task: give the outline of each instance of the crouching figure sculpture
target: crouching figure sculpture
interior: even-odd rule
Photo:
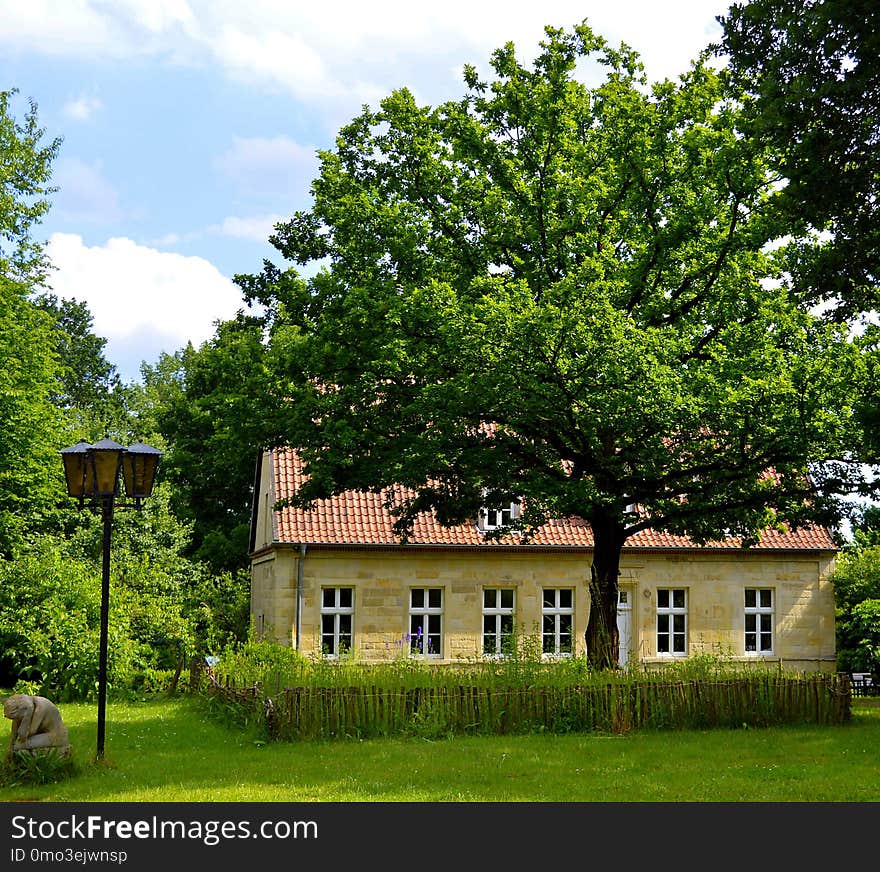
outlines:
[[[55,704],[45,697],[22,694],[14,694],[6,699],[3,706],[4,716],[12,720],[11,752],[32,751],[39,749],[54,749],[63,756],[69,753],[68,731]]]

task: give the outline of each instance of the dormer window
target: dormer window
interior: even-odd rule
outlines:
[[[478,527],[482,530],[489,531],[504,527],[508,527],[520,516],[521,510],[521,505],[517,500],[500,507],[494,507],[490,508],[484,507],[480,512]]]

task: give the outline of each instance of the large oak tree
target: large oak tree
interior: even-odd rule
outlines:
[[[419,105],[407,89],[396,91],[343,128],[333,149],[322,152],[312,208],[279,225],[272,243],[290,264],[237,278],[247,297],[266,305],[271,339],[268,442],[298,448],[311,478],[294,500],[299,505],[350,489],[375,490],[396,484],[398,527],[403,541],[418,512],[433,511],[444,525],[474,520],[481,507],[523,499],[522,536],[550,517],[578,516],[589,521],[596,541],[587,583],[591,605],[586,637],[588,657],[598,668],[617,662],[617,584],[622,545],[635,533],[648,528],[687,534],[700,543],[726,533],[753,544],[768,525],[834,524],[846,507],[840,499],[862,479],[847,384],[862,368],[860,352],[842,327],[819,321],[790,295],[774,243],[790,230],[778,205],[780,185],[764,146],[740,134],[741,105],[726,76],[699,60],[681,80],[649,85],[637,57],[624,46],[615,51],[583,24],[568,31],[549,29],[535,61],[526,66],[509,44],[492,54],[490,78],[465,67],[465,96],[433,108]]]

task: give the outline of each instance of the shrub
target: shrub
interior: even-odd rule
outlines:
[[[10,686],[25,680],[39,693],[59,701],[87,700],[96,698],[100,641],[100,572],[90,561],[70,555],[59,542],[47,538],[13,562],[0,562],[0,685]],[[140,671],[169,667],[182,658],[177,652],[191,645],[191,635],[172,602],[137,593],[112,577],[108,631],[108,694],[125,693]]]
[[[838,667],[841,671],[880,672],[880,546],[874,545],[869,547],[857,548],[847,551],[840,555],[832,579],[835,592]]]

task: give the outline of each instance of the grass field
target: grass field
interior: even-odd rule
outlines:
[[[93,703],[60,705],[74,750],[75,775],[57,783],[0,787],[0,800],[72,802],[594,802],[871,802],[880,800],[880,699],[854,700],[852,722],[838,727],[791,726],[782,728],[636,733],[625,735],[537,735],[494,737],[462,737],[429,741],[411,738],[265,744],[252,736],[206,718],[198,699],[184,697],[133,703],[108,703],[105,759],[95,763],[96,707]]]

